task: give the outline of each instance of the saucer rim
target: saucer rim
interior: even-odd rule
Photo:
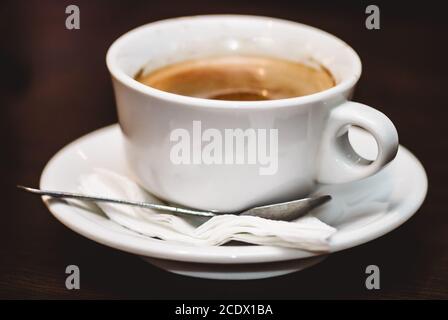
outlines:
[[[400,144],[400,151],[419,169],[412,173],[418,180],[419,190],[413,195],[407,197],[408,201],[406,206],[399,206],[400,210],[389,210],[390,216],[381,219],[381,223],[375,222],[377,230],[371,231],[367,236],[362,234],[365,228],[371,229],[370,224],[351,231],[344,231],[345,239],[336,233],[330,240],[330,252],[311,252],[297,249],[268,246],[258,246],[250,245],[234,246],[200,247],[178,244],[150,238],[135,234],[119,233],[106,227],[98,228],[86,225],[86,219],[80,215],[72,215],[73,211],[78,209],[60,202],[49,201],[47,197],[42,200],[55,218],[67,227],[87,238],[101,244],[123,251],[147,257],[179,261],[203,263],[232,264],[270,262],[282,261],[312,257],[339,251],[354,247],[373,240],[382,236],[397,228],[415,214],[425,199],[428,185],[426,172],[418,159],[408,150]],[[64,156],[77,148],[81,144],[92,139],[113,134],[120,130],[118,124],[113,124],[108,126],[95,130],[76,139],[62,148],[49,160],[41,174],[40,185],[42,189],[50,189],[49,177],[59,161],[64,161]],[[383,219],[390,220],[386,225]],[[143,241],[136,241],[136,239],[143,239]]]

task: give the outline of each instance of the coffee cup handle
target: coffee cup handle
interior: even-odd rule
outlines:
[[[388,117],[379,111],[366,105],[356,102],[348,101],[331,110],[328,121],[323,133],[322,142],[318,156],[318,170],[316,179],[320,183],[344,183],[364,178],[373,175],[394,159],[397,153],[399,144],[396,128]],[[376,141],[378,146],[378,154],[376,159],[372,161],[367,160],[358,155],[350,144],[348,137],[348,130],[350,126],[357,126],[362,128],[372,134]]]

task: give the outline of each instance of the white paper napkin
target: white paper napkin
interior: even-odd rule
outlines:
[[[144,235],[168,241],[201,246],[218,246],[233,240],[254,244],[297,248],[312,251],[325,251],[329,250],[328,239],[337,230],[311,215],[307,215],[292,222],[277,221],[249,216],[221,215],[208,219],[186,216],[179,216],[154,210],[109,203],[96,203],[110,219],[123,226]],[[93,173],[80,177],[80,191],[86,194],[117,198],[135,201],[142,201],[161,204],[162,202],[142,189],[138,184],[126,177],[107,170],[97,168]]]

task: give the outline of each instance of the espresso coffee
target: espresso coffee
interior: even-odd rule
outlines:
[[[168,92],[186,96],[210,99],[242,101],[272,100],[304,96],[325,90],[335,86],[335,82],[332,76],[325,68],[320,66],[316,67],[297,62],[275,58],[267,57],[233,55],[205,58],[194,60],[190,60],[169,65],[145,74],[139,72],[134,79],[151,87]]]

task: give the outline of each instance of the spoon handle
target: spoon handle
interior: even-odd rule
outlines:
[[[211,217],[217,214],[209,211],[203,211],[180,208],[165,205],[155,204],[144,202],[140,202],[117,199],[108,198],[104,197],[92,196],[88,196],[83,194],[67,192],[56,191],[42,190],[18,185],[17,187],[25,191],[35,194],[43,196],[49,196],[55,198],[63,198],[76,199],[85,201],[98,202],[106,202],[118,204],[128,205],[145,208],[153,209],[162,211],[166,211],[178,214],[185,214],[190,215]]]

